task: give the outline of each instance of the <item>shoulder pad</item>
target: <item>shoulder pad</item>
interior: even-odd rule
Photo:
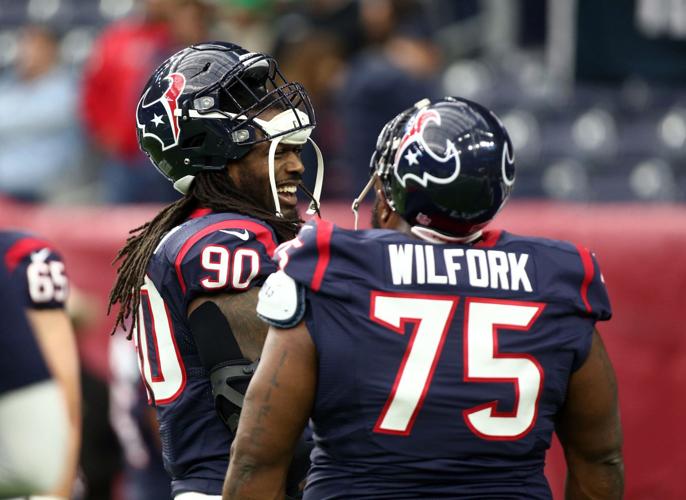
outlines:
[[[271,325],[281,328],[290,328],[296,325],[302,320],[305,310],[305,297],[303,287],[282,271],[277,271],[269,276],[260,290],[257,308],[258,317]]]

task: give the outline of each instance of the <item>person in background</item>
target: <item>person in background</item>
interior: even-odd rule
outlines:
[[[327,194],[327,198],[341,198],[348,194],[347,186],[350,182],[350,171],[343,165],[337,162],[341,157],[342,133],[336,99],[342,85],[346,67],[344,47],[337,35],[317,29],[305,29],[295,41],[284,41],[281,46],[279,59],[286,74],[291,75],[293,79],[302,83],[307,89],[314,107],[317,111],[317,127],[313,132],[313,137],[326,155],[327,173],[323,189]],[[305,174],[306,183],[310,184],[317,173],[308,169]],[[306,162],[310,159],[305,157]]]
[[[174,200],[179,196],[168,183],[161,182],[153,170],[148,168],[148,160],[140,150],[136,139],[134,111],[140,95],[140,90],[155,67],[178,49],[207,38],[212,11],[209,1],[201,0],[141,0],[139,14],[111,24],[102,32],[84,68],[80,108],[85,131],[95,147],[102,155],[102,200],[109,203],[160,202]]]
[[[63,306],[68,286],[63,264],[49,244],[23,234],[3,231],[0,235],[0,493],[3,498],[21,495],[49,494],[51,498],[69,498],[76,473],[80,433],[79,429],[78,364],[73,336]]]
[[[271,325],[258,366],[246,394],[223,491],[224,499],[281,498],[291,453],[300,434],[310,418],[315,444],[304,499],[339,498],[481,498],[552,499],[544,473],[545,457],[554,430],[561,441],[568,464],[567,499],[621,499],[623,490],[622,436],[614,372],[595,323],[611,318],[611,308],[600,268],[591,251],[567,242],[520,236],[486,227],[510,196],[515,180],[514,152],[506,130],[494,113],[474,102],[449,96],[436,101],[424,100],[393,118],[381,131],[371,162],[372,175],[354,208],[372,187],[377,195],[372,214],[372,231],[349,231],[320,220],[305,224],[297,237],[274,252],[281,269],[269,277],[261,289],[256,312]]]
[[[111,424],[120,442],[124,460],[124,468],[122,482],[122,496],[127,500],[142,500],[170,498],[171,494],[169,478],[163,466],[160,436],[155,409],[148,405],[146,390],[141,381],[136,351],[132,349],[130,343],[120,331],[110,337],[109,354],[110,371],[112,376],[109,389],[110,401],[109,411]]]
[[[7,77],[0,79],[0,109],[5,110],[0,115],[0,196],[31,202],[50,201],[56,197],[66,185],[65,178],[75,176],[79,168],[82,152],[82,145],[76,116],[77,86],[75,79],[60,63],[58,34],[51,28],[45,25],[30,25],[22,28],[18,46],[19,50],[14,68]]]
[[[367,152],[373,149],[377,131],[381,129],[388,117],[394,115],[424,97],[438,97],[442,95],[439,79],[443,61],[441,50],[433,38],[435,31],[423,2],[379,0],[381,1],[359,3],[359,14],[368,45],[350,60],[336,99],[336,115],[340,117],[341,141],[337,163],[345,166],[346,178],[340,178],[339,195],[345,192],[350,196],[366,181]]]

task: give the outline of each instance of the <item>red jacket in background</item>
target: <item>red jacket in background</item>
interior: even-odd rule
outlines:
[[[172,48],[168,27],[165,23],[152,23],[140,20],[124,20],[107,27],[98,40],[85,66],[84,71],[81,111],[86,130],[92,141],[107,154],[124,160],[133,158],[140,153],[136,137],[135,111],[142,89],[153,70],[170,55]]]

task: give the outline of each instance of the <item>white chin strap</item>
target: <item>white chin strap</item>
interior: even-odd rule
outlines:
[[[454,243],[467,244],[475,241],[482,236],[482,230],[479,230],[474,233],[463,237],[451,236],[446,235],[427,227],[421,226],[413,226],[409,229],[414,235],[423,240],[434,243]]]
[[[310,137],[312,126],[281,136],[271,140],[268,158],[269,179],[277,217],[283,217],[276,184],[276,177],[275,154],[280,143],[291,145],[301,145],[308,142],[313,146],[317,159],[317,172],[311,201],[306,212],[309,215],[316,213],[319,208],[324,172],[323,156],[320,149]],[[270,135],[275,135],[291,128],[299,121],[305,125],[309,123],[308,116],[298,110],[286,110],[267,121],[258,119],[254,120]]]
[[[359,211],[359,207],[362,202],[366,197],[373,186],[374,181],[376,177],[376,173],[370,177],[368,182],[358,196],[354,200],[351,207],[354,215],[354,229],[357,230],[358,228]]]

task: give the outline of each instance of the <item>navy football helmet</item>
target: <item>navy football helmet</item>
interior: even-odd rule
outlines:
[[[287,81],[280,71],[274,58],[266,54],[250,52],[235,44],[220,42],[212,42],[192,46],[177,52],[157,68],[144,88],[136,112],[138,140],[141,148],[149,157],[157,169],[182,193],[187,192],[195,175],[202,170],[221,170],[232,160],[238,160],[247,154],[251,147],[260,142],[272,141],[269,158],[272,189],[278,214],[280,209],[273,178],[274,153],[279,142],[294,144],[312,143],[317,154],[319,171],[314,191],[315,199],[319,199],[323,164],[319,150],[309,137],[316,124],[314,113],[308,94],[301,84]],[[275,116],[265,116],[266,110],[279,111]]]
[[[353,205],[354,211],[377,177],[381,179],[386,199],[390,206],[413,227],[413,232],[434,232],[449,239],[476,237],[482,228],[491,221],[509,198],[515,179],[514,151],[508,133],[499,119],[491,111],[476,103],[462,98],[446,97],[433,103],[426,99],[399,114],[384,127],[378,138],[376,148],[371,160],[372,179]]]

